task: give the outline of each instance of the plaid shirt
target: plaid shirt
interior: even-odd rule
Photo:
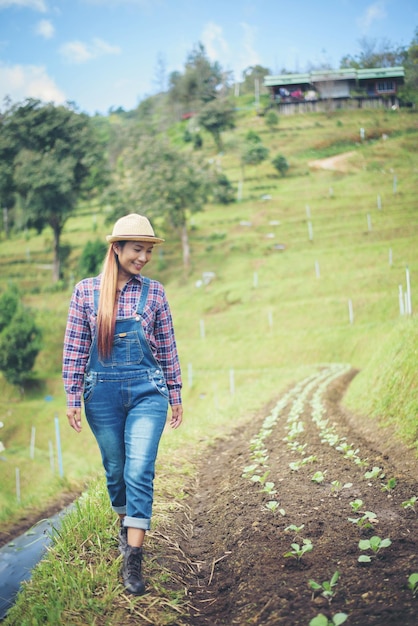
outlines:
[[[64,342],[63,357],[63,377],[68,407],[80,407],[84,380],[84,374],[96,325],[96,316],[94,308],[94,289],[98,289],[100,284],[100,276],[81,280],[75,287],[70,303]],[[170,405],[181,405],[181,373],[170,310],[163,285],[152,279],[144,309],[142,325],[146,339],[154,356],[163,370],[169,393]],[[135,314],[141,290],[141,276],[137,275],[131,278],[119,294],[117,313],[117,318],[130,318]]]

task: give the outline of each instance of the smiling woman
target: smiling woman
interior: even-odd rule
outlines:
[[[67,397],[67,416],[71,427],[77,432],[81,431],[81,400],[82,392],[87,421],[99,445],[107,479],[108,492],[113,509],[120,517],[119,548],[124,557],[122,574],[127,592],[139,595],[146,591],[141,571],[143,540],[151,522],[155,465],[159,442],[166,422],[168,403],[172,406],[171,428],[177,428],[182,422],[181,375],[170,310],[162,284],[141,276],[142,269],[150,260],[154,245],[164,241],[156,236],[148,219],[142,215],[131,214],[119,219],[107,239],[109,246],[101,276],[82,280],[75,288],[70,305],[64,344],[63,375]]]

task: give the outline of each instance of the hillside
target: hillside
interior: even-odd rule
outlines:
[[[169,240],[146,272],[165,284],[173,313],[184,376],[185,425],[178,433],[167,432],[163,439],[157,478],[157,525],[173,524],[171,509],[179,509],[203,467],[209,450],[230,436],[238,426],[253,436],[267,407],[300,381],[333,363],[348,364],[357,375],[342,403],[359,416],[359,424],[367,419],[378,442],[382,437],[379,424],[391,426],[392,442],[406,449],[416,445],[416,389],[413,379],[414,353],[407,350],[407,337],[416,336],[416,318],[400,316],[399,285],[405,293],[406,267],[411,275],[413,293],[418,274],[416,193],[418,178],[416,151],[418,132],[416,114],[402,111],[363,111],[281,118],[277,131],[268,130],[263,118],[243,109],[236,129],[224,134],[225,153],[214,155],[211,137],[204,136],[203,152],[227,174],[237,190],[241,176],[240,153],[248,129],[257,131],[272,157],[281,152],[291,165],[286,176],[280,178],[269,160],[246,168],[240,200],[228,206],[210,205],[190,219],[192,270],[188,275],[182,270],[180,243]],[[67,223],[63,242],[72,247],[63,291],[50,285],[51,242],[48,233],[0,242],[1,288],[11,281],[18,285],[44,330],[44,348],[37,361],[35,379],[23,398],[2,382],[1,437],[6,449],[3,455],[2,522],[16,521],[33,507],[35,513],[64,490],[82,491],[101,467],[96,448],[86,426],[81,437],[67,429],[60,373],[61,346],[67,308],[78,259],[85,242],[107,233],[104,207],[81,207],[78,215]],[[182,623],[167,606],[171,591],[164,592],[160,585],[156,599],[153,593],[144,606],[151,623]],[[60,418],[65,478],[50,473],[49,442],[54,439],[54,415]],[[343,170],[314,167],[310,163],[346,152]],[[61,618],[67,623],[83,623],[83,602],[73,622],[64,597]],[[100,574],[106,600],[115,593],[107,571]],[[14,491],[16,466],[21,470],[21,502],[17,504]],[[32,425],[37,429],[35,459],[28,458]],[[172,138],[180,145],[186,122],[171,130]],[[390,385],[394,354],[397,358],[397,385]],[[126,603],[120,596],[113,611],[126,611]],[[110,518],[107,512],[95,527],[107,528]],[[403,403],[398,396],[406,383],[409,392]],[[212,280],[206,285],[202,279],[205,272],[212,272]],[[20,610],[28,616],[29,604],[23,600]],[[358,129],[365,128],[366,139],[361,143]],[[314,572],[322,581],[329,573]],[[128,602],[135,616],[135,601]],[[283,478],[283,466],[276,470]],[[18,623],[18,614],[9,623]],[[231,491],[242,489],[234,484]]]

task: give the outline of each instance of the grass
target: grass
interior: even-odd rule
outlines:
[[[172,510],[186,505],[185,477],[193,478],[199,454],[278,396],[290,385],[315,370],[319,363],[342,362],[361,370],[350,386],[345,402],[353,410],[378,424],[387,424],[410,446],[417,445],[417,394],[415,382],[417,321],[399,317],[398,287],[405,284],[405,270],[408,265],[414,290],[418,275],[416,194],[418,178],[415,148],[418,136],[416,116],[408,112],[357,111],[282,117],[277,131],[268,131],[263,119],[249,109],[240,110],[238,128],[225,134],[225,153],[217,158],[235,186],[240,178],[240,147],[250,127],[260,134],[272,157],[279,152],[285,155],[291,166],[285,179],[278,176],[270,162],[246,168],[242,201],[229,206],[209,205],[204,212],[191,216],[190,239],[193,265],[188,275],[182,270],[180,245],[169,237],[145,273],[164,282],[172,309],[183,370],[185,421],[181,429],[164,433],[158,462],[153,533],[149,537],[152,594],[144,600],[126,598],[118,582],[113,539],[115,528],[102,481],[93,481],[64,528],[47,561],[38,568],[5,625],[53,623],[84,624],[144,623],[181,625],[187,603],[178,581],[167,580],[168,573],[158,566],[158,551],[167,547],[159,531],[170,523]],[[37,508],[64,488],[84,489],[101,467],[95,442],[86,425],[80,436],[67,428],[60,372],[61,350],[68,303],[80,253],[88,240],[107,234],[105,209],[83,207],[67,224],[62,241],[72,247],[62,291],[51,288],[49,271],[40,268],[51,262],[50,236],[30,232],[26,238],[15,235],[0,246],[0,290],[11,282],[18,285],[44,331],[44,347],[37,360],[35,374],[23,397],[1,380],[0,419],[4,424],[0,439],[4,442],[0,521],[15,521],[25,510]],[[309,170],[308,161],[333,154],[338,150],[356,150],[347,173]],[[65,476],[62,480],[50,467],[49,448],[54,441],[54,416],[60,419]],[[15,468],[19,466],[22,479],[20,504],[15,499]],[[31,427],[36,426],[35,460],[28,458]],[[216,275],[208,286],[195,286],[206,270]],[[213,158],[213,142],[205,136],[203,154]],[[306,204],[309,208],[314,237],[309,241]],[[366,142],[356,141],[360,126],[366,129]],[[348,299],[353,303],[354,323],[349,324]],[[368,230],[367,213],[371,216],[372,230]]]

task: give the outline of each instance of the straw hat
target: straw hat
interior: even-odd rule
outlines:
[[[155,236],[154,231],[148,219],[144,216],[134,213],[123,217],[116,221],[114,225],[112,234],[107,236],[106,238],[109,243],[126,240],[127,241],[141,241],[153,243],[161,243],[165,240]]]

